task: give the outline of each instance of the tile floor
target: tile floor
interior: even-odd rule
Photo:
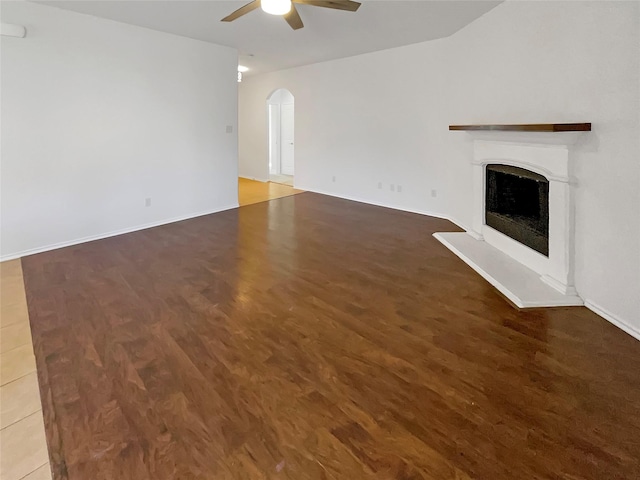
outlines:
[[[51,476],[33,349],[20,260],[0,263],[0,480],[51,480]]]

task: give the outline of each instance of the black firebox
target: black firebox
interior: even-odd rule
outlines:
[[[546,256],[549,252],[549,184],[547,179],[543,176],[519,167],[496,164],[486,165],[486,187],[485,220],[487,225],[531,248]]]

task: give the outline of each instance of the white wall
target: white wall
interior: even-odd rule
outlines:
[[[438,47],[441,42],[437,41],[252,77],[241,84],[239,97],[240,175],[259,177],[266,172],[268,121],[262,110],[268,95],[277,88],[287,88],[295,98],[296,173],[295,184],[300,187],[414,210],[439,211],[441,198],[431,199],[430,190],[439,186],[433,173],[441,167],[440,159],[428,153],[438,144],[433,137],[442,137],[435,113],[441,100],[442,77],[427,69],[420,70],[412,67],[417,56],[432,64],[444,63]],[[390,190],[391,183],[402,185],[402,195]],[[425,96],[417,97],[415,91],[421,91]],[[378,189],[378,182],[384,182],[383,189]]]
[[[2,212],[1,253],[2,259],[70,243],[237,206],[237,51],[228,48],[27,2],[2,2],[2,21],[27,26],[27,38],[1,38],[2,136],[1,188]],[[226,126],[231,124],[234,133],[226,134]],[[145,207],[145,198],[151,198],[151,207]]]
[[[592,122],[594,131],[586,135],[574,154],[576,187],[576,287],[589,306],[640,335],[640,116],[640,7],[639,2],[505,2],[450,38],[247,78],[239,90],[240,171],[258,171],[267,155],[267,129],[264,101],[278,87],[288,88],[296,98],[296,187],[405,209],[448,216],[463,226],[472,223],[471,142],[467,133],[446,131],[450,123],[490,123]],[[390,185],[402,185],[402,192],[391,192]]]

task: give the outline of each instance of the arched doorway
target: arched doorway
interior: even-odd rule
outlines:
[[[273,92],[267,99],[269,126],[269,175],[270,181],[292,185],[295,171],[294,150],[294,96],[286,89],[282,88]]]

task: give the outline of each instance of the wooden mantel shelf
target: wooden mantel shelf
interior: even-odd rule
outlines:
[[[587,131],[591,131],[591,123],[549,123],[547,124],[522,124],[500,125],[449,125],[449,131],[506,131],[529,132],[564,132]]]

